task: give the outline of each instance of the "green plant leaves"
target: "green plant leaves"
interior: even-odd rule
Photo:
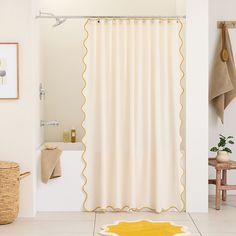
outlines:
[[[226,144],[226,138],[220,138],[220,142],[218,143],[218,147],[224,147]]]
[[[219,149],[216,147],[212,147],[210,150],[210,151],[215,152],[217,152]]]
[[[213,147],[209,150],[213,152],[221,151],[225,151],[229,153],[232,153],[231,148],[230,150],[227,146],[226,148],[227,144],[232,144],[230,145],[234,144],[234,141],[231,139],[235,138],[232,136],[228,136],[227,139],[224,135],[220,134],[219,137],[219,144],[218,142],[217,147]]]
[[[223,151],[225,151],[229,153],[232,153],[231,149],[230,149],[226,147],[226,148],[223,149]]]
[[[219,135],[220,137],[225,139],[226,137],[221,134]]]

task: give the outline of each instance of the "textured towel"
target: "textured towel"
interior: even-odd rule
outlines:
[[[62,151],[56,148],[57,149],[50,150],[46,149],[42,150],[41,163],[41,176],[42,182],[46,184],[50,178],[51,179],[56,178],[61,176],[61,175],[60,156]]]
[[[229,55],[229,60],[228,58],[227,62],[222,61],[221,56],[221,48],[222,50],[221,44],[218,45],[217,54],[215,60],[211,81],[210,90],[210,101],[213,101],[212,102],[217,114],[223,123],[224,119],[224,110],[235,97],[236,95],[236,73],[234,60],[232,50],[229,34],[227,29],[225,28],[221,29],[225,31],[225,46],[227,51]]]

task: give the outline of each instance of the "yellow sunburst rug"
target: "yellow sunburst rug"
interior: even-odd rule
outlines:
[[[126,236],[176,236],[191,235],[187,232],[187,228],[183,226],[177,225],[171,222],[154,221],[146,220],[141,220],[137,221],[119,221],[114,224],[108,225],[102,227],[102,231],[100,233],[101,235]]]

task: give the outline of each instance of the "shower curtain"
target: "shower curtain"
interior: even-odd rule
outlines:
[[[181,107],[181,80],[184,74],[182,69],[183,57],[181,50],[183,42],[181,38],[182,22],[177,19],[107,19],[98,20],[89,19],[84,26],[87,36],[84,42],[86,53],[84,58],[85,70],[83,76],[86,84],[83,92],[85,99],[85,103],[82,108],[85,115],[83,126],[85,133],[83,141],[86,148],[83,156],[84,166],[83,175],[85,180],[83,188],[85,195],[84,208],[89,211],[102,210],[113,210],[117,211],[128,210],[150,210],[158,212],[174,209],[180,211],[184,209],[183,194],[184,189],[182,181],[183,170],[181,166],[181,141],[180,130],[181,122],[180,117]]]

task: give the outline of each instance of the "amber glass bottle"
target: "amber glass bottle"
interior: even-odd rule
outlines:
[[[71,130],[71,142],[74,143],[76,142],[76,130],[77,129],[73,128]]]

